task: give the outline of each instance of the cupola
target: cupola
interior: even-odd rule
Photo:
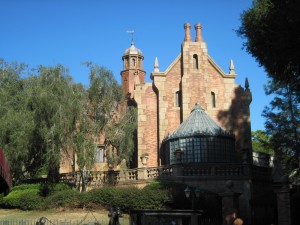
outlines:
[[[142,51],[135,46],[134,41],[132,38],[131,46],[125,50],[125,51],[122,57],[123,63],[123,70],[121,71],[122,81],[123,90],[125,95],[128,96],[134,97],[134,92],[136,85],[140,85],[145,83],[144,79],[145,73],[143,69],[143,60],[144,58],[142,54]]]

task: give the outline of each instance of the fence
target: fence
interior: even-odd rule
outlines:
[[[51,221],[46,218],[45,218],[41,221],[42,217],[41,219],[34,220],[36,219],[6,219],[0,220],[0,225],[106,225],[107,223],[107,222],[92,220],[79,221],[71,220],[51,220]]]

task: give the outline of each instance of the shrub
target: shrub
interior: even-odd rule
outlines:
[[[2,205],[7,208],[11,208],[30,209],[35,209],[39,208],[41,203],[43,200],[43,198],[39,196],[38,190],[36,189],[23,189],[19,190],[15,190],[11,192],[6,196],[4,197],[2,201]],[[28,203],[28,207],[27,205]]]
[[[11,192],[18,190],[22,190],[33,189],[39,190],[40,186],[39,182],[38,184],[23,184],[16,186],[14,186],[11,190]]]
[[[158,209],[165,208],[165,204],[169,201],[168,191],[160,185],[155,183],[143,189],[140,189],[136,187],[124,187],[106,186],[101,188],[93,189],[89,192],[83,193],[71,189],[69,185],[61,184],[53,185],[51,194],[46,197],[39,196],[42,188],[38,184],[22,185],[13,188],[11,192],[7,196],[0,198],[0,203],[3,207],[10,208],[18,208],[26,210],[45,208],[45,209],[61,207],[72,207],[87,206],[87,207],[96,205],[104,207],[108,209],[113,206],[118,206],[125,212],[135,209]],[[49,187],[45,186],[46,190]]]
[[[148,188],[146,189],[140,189],[136,187],[102,187],[104,188],[94,189],[86,193],[84,199],[86,205],[91,204],[91,203],[103,206],[108,208],[112,206],[116,206],[120,207],[123,211],[127,212],[134,209],[159,209],[164,208],[165,204],[169,199],[167,190],[157,189],[156,190]]]
[[[69,189],[70,190],[64,190],[56,192],[49,196],[45,198],[44,204],[43,207],[46,208],[68,207],[75,207],[79,205],[80,204],[79,197],[80,193],[77,191]]]
[[[20,196],[20,203],[19,208],[23,210],[28,210],[39,209],[44,201],[44,198],[40,196],[38,191],[34,190],[30,190],[23,192]]]

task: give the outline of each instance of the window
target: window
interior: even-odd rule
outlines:
[[[175,98],[177,99],[175,99],[176,103],[175,101],[176,107],[181,107],[181,91],[177,91],[176,94]]]
[[[136,65],[136,59],[133,58],[132,61],[132,66],[135,67]]]
[[[194,54],[193,57],[193,67],[194,69],[198,69],[198,55]]]
[[[100,163],[104,162],[104,146],[98,146],[96,151],[95,154],[95,161],[96,163]]]
[[[211,103],[213,108],[217,107],[216,106],[216,102],[215,93],[213,92],[211,92]]]

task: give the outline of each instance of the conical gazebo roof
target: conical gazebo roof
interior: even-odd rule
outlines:
[[[228,132],[216,123],[204,110],[198,103],[196,103],[189,116],[185,121],[181,123],[179,127],[169,136],[166,139],[168,140],[178,138],[188,137],[195,136],[231,136]]]

